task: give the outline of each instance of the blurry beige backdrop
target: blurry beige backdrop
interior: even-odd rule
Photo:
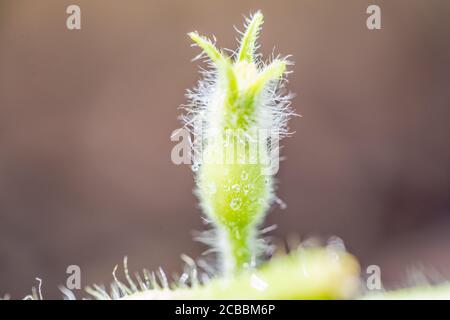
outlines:
[[[197,257],[206,247],[192,241],[192,230],[204,230],[193,189],[193,178],[189,167],[172,165],[170,133],[179,126],[177,106],[185,102],[184,92],[198,81],[198,63],[189,61],[200,52],[191,46],[185,33],[195,30],[207,35],[215,34],[221,47],[235,48],[237,35],[232,26],[242,27],[243,15],[261,8],[266,18],[261,40],[263,55],[268,56],[273,52],[291,54],[294,61],[289,87],[297,95],[292,106],[304,117],[291,120],[291,130],[297,133],[284,141],[283,155],[287,158],[280,166],[278,196],[288,204],[285,210],[273,207],[266,225],[277,223],[274,238],[285,239],[290,235],[327,237],[335,235],[344,239],[348,249],[359,257],[363,265],[381,265],[383,282],[393,287],[406,283],[410,266],[424,266],[430,272],[450,276],[450,39],[450,1],[312,1],[238,1],[0,0],[0,296],[8,292],[16,299],[28,294],[36,276],[43,279],[43,293],[46,298],[61,298],[57,285],[65,283],[67,266],[73,264],[81,266],[82,286],[112,281],[112,268],[128,254],[131,271],[162,266],[169,274],[181,270],[180,253]],[[379,4],[382,10],[382,30],[370,32],[366,27],[366,9],[369,4]],[[82,30],[66,30],[66,6],[78,3],[82,12]]]

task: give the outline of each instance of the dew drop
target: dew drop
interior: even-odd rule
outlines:
[[[194,163],[191,167],[192,171],[197,172],[199,170],[200,166],[198,163]]]
[[[241,180],[246,181],[248,178],[248,173],[245,171],[243,171],[241,175]]]
[[[230,208],[235,211],[239,209],[240,209],[241,205],[242,205],[242,201],[241,198],[237,197],[235,198],[233,198],[230,203]]]
[[[237,184],[235,184],[231,187],[234,192],[239,192],[240,190],[240,186]]]

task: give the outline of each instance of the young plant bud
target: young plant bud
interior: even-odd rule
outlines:
[[[203,211],[216,228],[216,237],[211,242],[218,250],[221,257],[222,270],[226,273],[232,273],[255,265],[261,252],[262,248],[258,241],[258,230],[274,197],[273,192],[273,177],[278,167],[278,140],[287,133],[286,122],[291,113],[289,107],[289,97],[280,94],[287,63],[285,59],[274,59],[268,64],[263,63],[255,53],[257,46],[256,41],[263,22],[263,15],[257,11],[247,23],[246,30],[242,36],[239,50],[229,57],[217,49],[211,41],[195,33],[189,33],[190,37],[203,51],[209,59],[212,71],[204,72],[205,79],[200,82],[196,90],[187,94],[191,102],[186,122],[195,134],[196,148],[193,169],[196,173],[197,191]]]

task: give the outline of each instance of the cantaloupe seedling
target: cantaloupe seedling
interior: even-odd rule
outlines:
[[[211,268],[202,261],[183,256],[186,270],[179,276],[170,281],[161,269],[156,272],[146,271],[131,277],[128,271],[126,257],[124,263],[126,281],[120,281],[113,272],[114,282],[109,289],[97,285],[87,288],[89,294],[96,299],[344,299],[360,297],[360,287],[359,266],[357,260],[339,246],[332,246],[310,248],[298,247],[287,254],[275,255],[268,260],[264,260],[265,244],[259,236],[259,229],[275,197],[273,176],[278,166],[278,141],[288,133],[287,122],[293,113],[289,106],[291,95],[283,93],[289,63],[286,58],[275,58],[266,64],[257,53],[257,39],[263,23],[263,15],[258,11],[247,21],[238,50],[229,55],[218,49],[212,41],[194,32],[187,34],[208,59],[210,70],[203,71],[204,79],[200,81],[196,89],[187,93],[189,101],[184,119],[186,128],[193,132],[195,143],[193,170],[195,174],[196,190],[204,215],[213,227],[213,235],[202,238],[218,253],[218,268]],[[365,296],[370,298],[449,297],[448,285],[437,288],[424,289],[420,288]]]
[[[205,217],[213,225],[213,235],[202,238],[218,252],[218,271],[204,272],[202,278],[195,262],[185,257],[188,268],[178,280],[170,284],[163,272],[151,273],[146,271],[137,284],[127,275],[127,285],[116,279],[112,294],[99,287],[90,288],[89,292],[98,298],[124,297],[135,299],[200,299],[204,298],[281,299],[350,298],[359,286],[359,266],[355,259],[346,252],[332,247],[309,249],[296,249],[288,255],[274,257],[268,262],[261,261],[265,250],[264,242],[259,237],[259,229],[274,198],[273,176],[278,166],[279,139],[288,134],[287,121],[293,113],[289,106],[291,96],[283,91],[286,80],[288,62],[287,58],[275,58],[266,64],[257,53],[257,39],[263,23],[263,14],[257,11],[247,22],[241,37],[238,50],[229,55],[218,49],[212,41],[194,32],[187,34],[202,51],[199,57],[206,57],[211,69],[203,72],[204,77],[195,90],[188,91],[189,102],[183,119],[186,126],[194,135],[195,144],[193,170],[195,174],[196,190]]]
[[[184,257],[187,268],[179,278],[170,284],[162,269],[155,273],[144,271],[144,277],[137,275],[137,281],[131,280],[124,262],[127,285],[115,278],[111,293],[100,287],[89,288],[89,292],[96,298],[105,299],[122,297],[126,299],[333,299],[356,298],[360,289],[359,266],[355,258],[340,248],[331,246],[314,248],[296,248],[287,255],[276,256],[267,261],[261,261],[266,246],[259,236],[259,229],[275,197],[273,176],[277,169],[279,140],[288,134],[287,121],[294,114],[290,107],[290,95],[283,92],[286,83],[287,67],[290,63],[286,58],[275,58],[266,64],[256,52],[258,47],[257,41],[263,22],[262,12],[256,12],[246,23],[245,30],[241,35],[239,48],[229,55],[218,49],[212,41],[194,32],[187,34],[202,51],[198,57],[206,57],[210,69],[202,72],[204,77],[195,89],[187,92],[189,103],[185,107],[184,124],[194,135],[194,162],[192,167],[195,174],[196,192],[204,214],[213,227],[213,236],[209,234],[202,239],[218,253],[218,271],[201,272],[192,258]],[[424,292],[407,290],[397,294],[406,299],[409,292]],[[382,298],[383,293],[367,297]],[[440,293],[449,291],[441,288]]]
[[[191,111],[186,124],[192,124],[192,131],[196,133],[201,132],[202,149],[195,152],[202,155],[201,162],[193,164],[199,167],[196,173],[197,191],[201,206],[205,214],[211,221],[215,229],[215,237],[209,241],[217,250],[220,256],[222,271],[228,275],[256,265],[262,248],[258,240],[258,229],[273,199],[273,179],[268,165],[279,160],[273,157],[272,148],[277,148],[276,143],[269,141],[270,137],[278,139],[287,132],[286,123],[291,113],[289,109],[289,96],[280,95],[279,90],[286,72],[287,61],[283,59],[275,59],[267,64],[261,61],[255,51],[257,47],[256,41],[263,22],[263,15],[258,11],[248,22],[247,27],[241,38],[239,50],[229,57],[217,49],[211,41],[193,32],[188,35],[206,54],[213,68],[206,80],[202,80],[197,90],[189,94]],[[195,127],[201,125],[201,130]]]

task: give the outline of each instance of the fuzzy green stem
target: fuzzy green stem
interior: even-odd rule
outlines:
[[[222,255],[223,267],[225,274],[234,274],[240,270],[249,268],[252,264],[252,262],[255,258],[255,251],[251,244],[255,242],[254,235],[250,235],[247,230],[220,230],[219,241],[222,241],[221,247],[222,249]]]
[[[258,228],[263,220],[272,199],[273,179],[265,173],[271,158],[267,144],[267,135],[260,134],[260,129],[270,130],[273,123],[273,113],[267,106],[274,105],[274,101],[265,101],[267,92],[276,89],[276,84],[283,75],[286,67],[285,61],[276,59],[263,68],[255,56],[256,42],[263,20],[262,14],[258,11],[247,24],[247,28],[241,40],[241,46],[234,61],[225,55],[209,40],[195,33],[189,33],[190,37],[206,54],[214,65],[216,73],[215,86],[212,90],[211,100],[206,107],[202,123],[207,123],[206,134],[206,144],[202,158],[202,165],[197,174],[197,191],[203,211],[212,221],[218,233],[217,246],[221,257],[223,271],[227,274],[235,274],[250,266],[254,266],[259,254],[257,242]]]

